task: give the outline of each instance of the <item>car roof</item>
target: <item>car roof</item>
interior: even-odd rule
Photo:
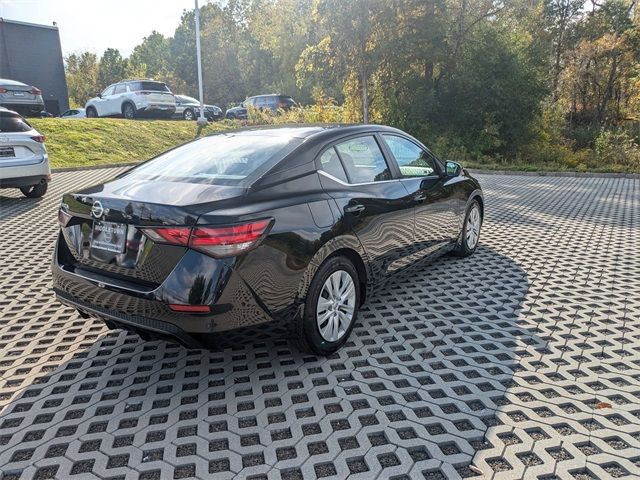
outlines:
[[[246,135],[287,136],[294,138],[307,139],[311,137],[327,137],[327,140],[334,136],[341,136],[352,133],[354,134],[378,131],[384,131],[396,133],[405,133],[397,129],[383,125],[365,124],[284,124],[280,125],[253,127],[247,127],[231,131],[223,132],[227,134]]]
[[[27,84],[17,81],[9,79],[4,79],[0,78],[0,84],[5,85],[13,85],[26,86]]]

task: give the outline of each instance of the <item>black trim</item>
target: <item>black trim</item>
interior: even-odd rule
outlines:
[[[57,288],[53,288],[54,292],[58,300],[62,303],[72,307],[85,314],[101,318],[114,327],[136,332],[143,331],[143,337],[145,333],[161,337],[169,337],[186,347],[199,349],[206,348],[202,343],[175,325],[170,323],[144,317],[131,315],[100,307],[77,299]]]
[[[47,182],[49,181],[46,175],[37,175],[39,176],[34,176],[14,178],[4,179],[0,179],[0,188],[17,188],[36,185]]]

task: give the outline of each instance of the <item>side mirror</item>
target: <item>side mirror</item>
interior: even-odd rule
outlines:
[[[453,161],[447,160],[445,166],[446,172],[446,176],[449,177],[456,177],[460,175],[462,171],[462,166],[458,163]]]
[[[98,93],[97,96],[98,98],[102,98],[102,94],[100,93]]]

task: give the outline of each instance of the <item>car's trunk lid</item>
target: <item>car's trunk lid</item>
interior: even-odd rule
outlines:
[[[63,198],[61,207],[71,218],[63,231],[65,242],[77,267],[139,280],[152,286],[162,283],[186,251],[186,247],[155,243],[142,233],[139,227],[162,226],[193,226],[201,214],[213,210],[218,206],[234,202],[245,193],[245,188],[191,183],[136,180],[127,179],[117,180],[73,194],[66,194]]]

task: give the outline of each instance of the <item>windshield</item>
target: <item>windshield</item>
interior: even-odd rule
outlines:
[[[265,172],[301,143],[301,139],[285,136],[221,134],[202,138],[171,150],[135,168],[124,176],[129,177],[140,177],[146,180],[153,180],[224,185],[240,185],[252,173],[260,174]]]

